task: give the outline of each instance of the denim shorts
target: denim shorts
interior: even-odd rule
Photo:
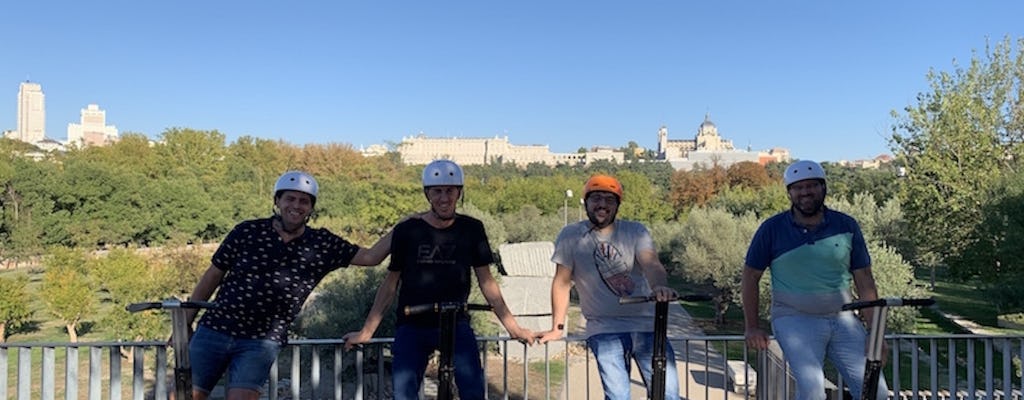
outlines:
[[[268,378],[270,368],[276,360],[281,347],[279,342],[271,340],[237,338],[200,325],[192,337],[189,347],[193,387],[205,393],[211,392],[224,373],[228,372],[227,389],[240,388],[260,391]]]

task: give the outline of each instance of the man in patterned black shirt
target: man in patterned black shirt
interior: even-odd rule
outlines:
[[[287,339],[287,330],[310,293],[323,277],[337,268],[351,264],[368,266],[379,265],[390,251],[391,232],[384,236],[371,248],[362,248],[349,242],[325,229],[308,227],[307,222],[314,209],[318,193],[318,184],[312,176],[304,172],[290,171],[282,175],[276,183],[274,198],[275,212],[272,217],[241,222],[226,237],[213,256],[211,264],[195,287],[190,297],[191,301],[206,301],[217,289],[216,308],[205,312],[190,343],[194,400],[205,400],[224,372],[228,370],[227,400],[257,399],[280,349]],[[189,322],[196,318],[194,310],[189,316]]]
[[[467,303],[471,284],[471,272],[475,273],[480,290],[512,338],[532,343],[534,333],[518,325],[503,299],[500,289],[489,268],[494,260],[482,222],[474,218],[455,213],[456,203],[462,195],[463,173],[458,165],[448,160],[438,160],[426,165],[423,174],[424,193],[432,208],[420,218],[412,218],[396,225],[389,273],[381,284],[362,330],[345,334],[346,348],[369,341],[383,318],[383,313],[398,292],[398,311],[407,306],[448,302]],[[399,311],[392,354],[392,378],[394,399],[417,399],[429,357],[438,347],[440,333],[439,314],[431,313],[407,316]],[[453,358],[455,366],[454,376],[460,398],[464,400],[481,400],[484,396],[484,377],[475,334],[464,311],[457,317]]]

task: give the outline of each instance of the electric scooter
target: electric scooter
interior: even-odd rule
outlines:
[[[191,366],[189,355],[189,326],[186,315],[188,309],[203,309],[216,308],[216,303],[204,302],[181,301],[177,299],[171,298],[160,302],[147,302],[128,304],[125,309],[130,312],[136,312],[153,309],[162,309],[169,310],[171,315],[172,329],[171,343],[175,356],[174,379],[174,391],[176,400],[192,400]]]
[[[667,335],[667,318],[669,301],[657,301],[656,296],[635,296],[633,297],[623,297],[619,299],[619,304],[631,304],[655,301],[655,314],[654,337],[652,361],[652,374],[650,386],[648,393],[648,400],[665,400],[665,377],[667,361],[666,351]],[[712,299],[707,295],[688,295],[680,296],[670,301],[707,301]]]
[[[841,310],[848,311],[858,310],[866,308],[874,308],[868,340],[868,345],[864,377],[861,394],[861,400],[876,400],[877,396],[879,380],[882,368],[884,336],[886,327],[886,317],[889,307],[910,306],[918,307],[931,306],[936,302],[933,298],[882,298],[877,300],[865,301],[857,301],[843,305]]]
[[[437,400],[451,400],[454,395],[454,368],[453,355],[455,344],[455,332],[458,312],[471,311],[488,311],[493,309],[490,305],[472,304],[457,302],[442,302],[408,306],[404,310],[405,315],[414,315],[429,312],[435,312],[439,314],[440,322],[440,334],[439,345],[440,361],[438,369],[438,393]]]

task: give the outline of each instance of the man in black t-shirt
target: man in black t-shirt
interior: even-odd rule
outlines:
[[[426,165],[423,174],[424,193],[432,208],[420,218],[406,220],[395,227],[388,275],[382,283],[362,330],[345,334],[346,348],[369,341],[383,317],[383,313],[398,291],[398,311],[407,306],[448,302],[467,303],[471,285],[471,271],[475,273],[481,291],[512,338],[532,343],[534,333],[518,325],[503,299],[498,285],[489,268],[494,261],[483,224],[477,219],[456,213],[456,203],[462,195],[463,173],[458,165],[448,160],[438,160]],[[392,378],[394,399],[417,399],[428,359],[437,348],[440,334],[439,315],[431,312],[412,316],[399,312],[392,354]],[[453,359],[456,366],[454,375],[460,398],[465,400],[484,399],[484,377],[475,335],[465,312],[457,317]]]

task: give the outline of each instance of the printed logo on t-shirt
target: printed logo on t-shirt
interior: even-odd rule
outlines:
[[[456,263],[455,255],[456,249],[456,245],[431,245],[425,244],[417,247],[416,261],[420,264],[446,264],[450,265]]]
[[[636,288],[636,284],[633,280],[630,274],[630,268],[623,256],[621,251],[613,245],[607,242],[598,241],[594,253],[594,258],[596,266],[602,278],[609,289],[619,297],[630,296]]]

